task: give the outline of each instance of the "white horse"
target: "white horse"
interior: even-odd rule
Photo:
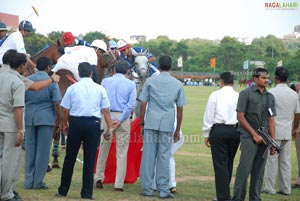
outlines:
[[[146,51],[134,54],[135,58],[134,63],[134,67],[133,67],[131,72],[130,75],[132,77],[136,84],[137,88],[137,96],[138,98],[142,90],[143,85],[148,77],[150,77],[150,69],[156,69],[157,72],[160,72],[150,63],[148,63],[148,57],[147,59],[148,50],[146,50]],[[136,105],[134,111],[135,115],[138,116],[139,116],[140,112],[140,106],[141,102],[137,97]]]

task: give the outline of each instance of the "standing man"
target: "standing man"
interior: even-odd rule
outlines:
[[[140,173],[142,188],[141,196],[153,196],[152,184],[154,176],[154,168],[156,168],[156,184],[160,199],[161,198],[174,198],[173,194],[170,193],[169,184],[169,162],[171,155],[171,147],[173,140],[176,142],[180,139],[180,133],[183,111],[183,106],[186,102],[182,83],[170,75],[170,71],[172,66],[172,61],[170,56],[164,55],[159,58],[159,67],[162,72],[158,75],[147,79],[142,89],[139,99],[141,100],[140,119],[141,131],[144,137],[143,144],[143,149]],[[175,107],[177,111],[177,122],[176,129],[174,129],[175,113]]]
[[[300,126],[298,126],[298,136],[295,140],[296,153],[297,157],[298,169],[298,175],[297,182],[293,184],[292,183],[292,188],[295,189],[299,189],[300,187],[300,136],[299,138],[300,130]],[[294,89],[292,89],[296,91],[298,95],[299,103],[300,105],[300,92],[299,94],[300,89],[300,85],[299,83],[295,83],[297,84],[294,84]]]
[[[30,58],[26,53],[25,45],[24,42],[24,37],[28,37],[31,33],[33,31],[33,27],[31,23],[29,21],[25,20],[19,23],[19,30],[10,34],[6,40],[5,40],[0,49],[0,64],[2,64],[2,58],[6,51],[10,49],[14,49],[17,50],[18,53],[22,53],[26,56],[28,64],[30,64],[30,66],[34,67],[36,66],[33,61],[32,62]]]
[[[239,95],[233,88],[234,80],[234,76],[229,72],[225,72],[220,75],[220,85],[221,89],[212,93],[209,97],[204,115],[203,122],[204,125],[202,129],[205,137],[204,142],[207,147],[211,147],[211,151],[215,175],[215,181],[217,200],[231,200],[230,191],[230,185],[232,174],[234,160],[240,141],[240,136],[237,130],[237,125],[238,125],[236,109]]]
[[[62,98],[60,93],[58,83],[54,83],[47,88],[37,91],[26,91],[25,96],[25,123],[26,127],[25,138],[26,138],[25,145],[25,174],[24,189],[48,189],[48,187],[43,180],[46,174],[49,159],[50,149],[52,142],[52,137],[56,118],[58,121],[57,125],[61,125],[60,102]],[[37,61],[37,67],[38,71],[32,75],[27,78],[34,81],[46,80],[49,79],[49,74],[51,67],[51,60],[47,57],[40,57]]]
[[[130,137],[130,124],[129,117],[135,106],[136,98],[137,97],[136,86],[134,82],[126,78],[130,69],[129,65],[126,61],[118,60],[115,65],[115,73],[112,77],[106,78],[102,81],[101,85],[106,89],[108,97],[110,101],[110,111],[112,115],[113,121],[114,124],[119,125],[115,130],[116,138],[116,153],[117,165],[115,181],[114,187],[116,191],[123,191],[124,181],[126,173],[127,161],[127,155]],[[106,163],[111,143],[111,138],[107,140],[102,137],[100,147],[100,154],[98,155],[96,175],[96,188],[103,188],[102,181],[103,183]],[[108,128],[103,121],[103,128]]]
[[[24,123],[24,117],[23,112],[24,108],[25,86],[23,82],[21,74],[25,71],[26,59],[26,55],[19,53],[15,53],[17,54],[11,57],[10,62],[11,69],[6,72],[0,73],[0,134],[0,161],[1,167],[0,171],[1,183],[1,200],[17,201],[19,199],[14,196],[13,189],[13,183],[14,175],[17,170],[17,161],[20,155],[23,136]]]
[[[110,104],[108,97],[104,88],[100,85],[96,83],[91,79],[92,75],[92,65],[86,62],[83,62],[78,65],[79,76],[82,78],[78,82],[70,86],[67,90],[62,100],[61,105],[63,108],[63,130],[66,135],[68,135],[68,142],[66,148],[66,152],[61,177],[61,182],[56,195],[58,197],[66,197],[70,187],[75,163],[78,152],[81,145],[83,142],[83,149],[84,156],[83,171],[81,195],[81,199],[93,199],[93,170],[97,145],[99,139],[100,125],[100,120],[103,115],[108,126],[108,129],[111,129],[111,120],[109,108]]]
[[[52,76],[47,79],[39,81],[34,82],[26,77],[22,76],[23,81],[25,85],[25,90],[30,90],[35,91],[43,89],[47,87],[53,83],[54,82],[59,82],[60,77],[54,73]],[[0,73],[10,71],[10,65],[9,65],[11,58],[17,54],[17,51],[13,49],[9,49],[11,50],[6,51],[2,58],[3,62],[0,69]],[[21,199],[19,195],[15,190],[15,188],[20,178],[22,169],[21,170],[22,165],[21,158],[22,154],[21,151],[18,159],[17,162],[17,168],[12,181],[12,186],[13,192],[17,198]],[[0,144],[2,143],[0,138]]]
[[[251,174],[249,194],[249,200],[261,200],[261,192],[263,176],[266,162],[266,157],[264,157],[264,153],[267,147],[263,138],[255,131],[261,126],[265,127],[268,131],[268,133],[273,139],[275,136],[275,122],[274,117],[276,114],[274,96],[266,90],[269,82],[269,77],[267,69],[263,68],[256,68],[253,72],[252,77],[255,83],[254,87],[247,88],[240,92],[239,95],[237,107],[237,118],[239,122],[238,130],[240,133],[241,152],[239,165],[237,169],[234,187],[234,192],[233,201],[240,201],[245,200],[247,189],[247,181],[250,174]],[[275,148],[271,148],[271,154],[275,154]]]
[[[270,89],[269,91],[275,98],[275,104],[277,116],[275,118],[275,139],[281,148],[282,151],[277,155],[268,155],[267,160],[264,179],[265,183],[264,192],[272,194],[276,194],[275,187],[276,171],[278,166],[278,182],[279,194],[290,195],[291,191],[291,169],[290,152],[290,148],[292,137],[295,139],[298,137],[298,128],[300,116],[300,112],[298,94],[290,88],[287,84],[287,82],[289,75],[288,69],[284,67],[277,67],[275,71],[275,81],[276,87]]]

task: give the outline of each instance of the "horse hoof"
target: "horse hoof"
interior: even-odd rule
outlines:
[[[59,164],[54,164],[53,162],[52,167],[53,168],[60,168]]]
[[[52,170],[52,168],[50,164],[48,164],[47,171],[47,172],[51,172]]]
[[[52,163],[52,168],[60,168],[59,163],[57,159],[55,160],[54,158],[54,161]]]

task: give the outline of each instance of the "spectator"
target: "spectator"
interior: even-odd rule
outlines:
[[[254,87],[247,88],[240,92],[237,107],[237,118],[239,122],[238,130],[240,133],[240,146],[241,152],[240,159],[236,174],[234,188],[234,194],[232,200],[235,201],[245,200],[246,196],[248,178],[251,173],[249,193],[249,200],[261,200],[262,179],[263,177],[266,161],[266,157],[262,157],[267,147],[263,138],[255,131],[261,126],[265,127],[268,131],[268,133],[273,139],[275,136],[275,122],[274,117],[276,113],[274,96],[266,90],[269,78],[268,71],[264,68],[256,68],[253,72],[252,78],[255,83]],[[275,154],[275,148],[272,148],[271,154]]]
[[[234,77],[230,72],[225,72],[220,75],[220,83],[221,89],[214,92],[210,95],[207,103],[205,113],[204,112],[203,124],[204,142],[207,147],[211,147],[211,151],[215,176],[215,183],[217,200],[231,200],[230,191],[230,185],[232,174],[234,160],[240,141],[240,136],[237,130],[237,122],[236,108],[239,94],[233,89]]]
[[[83,62],[78,65],[79,76],[82,78],[78,82],[70,86],[67,90],[62,100],[61,105],[63,108],[63,130],[66,135],[68,135],[68,142],[66,148],[66,152],[61,177],[61,182],[56,195],[58,197],[63,197],[67,196],[71,183],[74,167],[79,149],[83,142],[83,151],[84,157],[81,196],[82,199],[93,199],[93,171],[96,152],[99,139],[100,125],[100,120],[103,115],[110,131],[111,129],[111,120],[109,108],[110,106],[109,100],[105,90],[102,86],[97,84],[92,81],[92,66],[87,62]]]
[[[106,89],[107,93],[109,99],[111,104],[110,111],[113,117],[113,123],[119,126],[115,129],[116,141],[116,153],[117,165],[115,182],[114,187],[116,191],[123,191],[125,175],[126,175],[127,159],[127,155],[130,137],[130,124],[129,117],[135,106],[136,98],[137,97],[136,86],[134,82],[126,78],[126,76],[130,69],[128,63],[122,60],[116,61],[115,69],[115,73],[112,77],[106,78],[102,81],[101,85]],[[106,140],[102,137],[100,148],[100,154],[98,155],[96,175],[96,188],[103,188],[104,172],[105,172],[106,162],[110,148],[111,143],[111,139]],[[108,127],[104,124],[102,124],[104,128]]]
[[[8,71],[0,73],[0,97],[7,97],[5,98],[1,98],[0,105],[0,143],[1,185],[1,200],[5,201],[7,200],[11,201],[15,201],[20,200],[13,194],[13,180],[15,176],[15,172],[17,171],[17,162],[19,159],[21,152],[21,148],[23,136],[24,128],[23,122],[24,118],[23,110],[24,108],[24,104],[25,86],[23,82],[21,74],[24,72],[26,63],[26,56],[21,53],[17,53],[10,58],[10,65],[11,69]]]
[[[170,193],[169,184],[169,161],[171,154],[172,136],[174,139],[174,143],[178,141],[180,137],[180,129],[182,120],[183,106],[186,102],[183,87],[181,83],[170,75],[170,71],[172,64],[171,57],[165,55],[160,57],[159,61],[159,65],[161,72],[159,75],[148,78],[143,86],[142,91],[139,97],[141,101],[140,118],[141,130],[144,136],[143,145],[142,161],[141,162],[140,174],[142,189],[141,196],[153,196],[152,182],[154,177],[154,167],[156,167],[156,184],[160,199],[161,198],[174,198],[173,194]],[[177,122],[176,129],[174,129],[175,113],[175,109],[174,105],[176,105],[177,115]]]
[[[25,94],[25,122],[26,130],[25,135],[26,139],[25,144],[25,174],[24,189],[48,189],[48,186],[43,181],[47,170],[53,131],[56,119],[61,120],[60,109],[61,94],[60,93],[58,83],[54,83],[44,89],[37,91],[27,91]],[[35,81],[45,80],[49,79],[48,73],[50,72],[51,66],[51,62],[49,58],[45,57],[40,57],[37,61],[37,67],[38,71],[34,74],[29,76],[28,79]]]
[[[300,116],[299,99],[297,93],[288,87],[287,82],[289,75],[288,69],[284,67],[277,67],[275,71],[275,81],[276,87],[269,89],[269,91],[275,98],[275,106],[277,115],[275,118],[275,139],[281,148],[281,152],[277,155],[268,155],[266,164],[264,180],[265,184],[264,190],[263,192],[271,194],[276,194],[275,186],[276,172],[278,166],[278,182],[279,194],[288,195],[291,193],[291,169],[290,152],[290,148],[292,137],[295,139],[298,137],[298,128]]]
[[[300,125],[298,128],[298,136],[295,140],[296,153],[297,157],[298,167],[298,177],[296,183],[292,184],[292,188],[295,189],[300,188],[300,136],[299,138],[300,130]],[[297,84],[294,84],[294,90],[297,92],[299,100],[299,105],[300,103],[300,92],[299,94],[300,89],[300,85],[299,83],[295,83]],[[293,90],[292,86],[291,87]]]

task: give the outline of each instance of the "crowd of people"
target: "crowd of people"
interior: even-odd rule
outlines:
[[[269,81],[270,79],[268,70],[264,68],[258,68],[253,71],[252,78],[255,85],[247,88],[238,93],[234,91],[233,84],[233,75],[229,72],[225,72],[220,75],[220,83],[221,89],[214,92],[209,97],[204,115],[203,122],[204,143],[211,148],[215,178],[216,198],[212,200],[226,200],[241,201],[246,199],[248,180],[250,175],[249,200],[261,200],[261,193],[274,194],[279,194],[287,196],[291,194],[291,188],[300,188],[299,183],[291,184],[291,167],[290,148],[292,139],[295,139],[297,154],[299,157],[299,139],[298,141],[299,130],[300,111],[299,104],[300,99],[299,90],[299,85],[292,85],[290,88],[288,84],[289,73],[287,68],[280,66],[275,69],[274,78],[276,86],[268,90]],[[230,183],[232,175],[235,154],[239,145],[241,153],[236,173],[233,191],[233,196],[231,196]],[[263,128],[266,135],[269,135],[280,148],[280,153],[274,144],[272,144],[258,132]],[[278,183],[278,189],[276,190],[276,183]],[[300,164],[298,168],[300,171]]]
[[[33,29],[32,25],[28,20],[20,22],[18,31],[7,34],[8,29],[5,23],[1,22],[0,27],[1,44],[0,51],[0,82],[1,86],[0,97],[7,97],[0,100],[0,160],[2,165],[1,172],[1,200],[7,200],[11,201],[22,200],[15,188],[20,179],[22,163],[22,151],[21,146],[24,140],[25,156],[25,170],[24,189],[48,190],[48,186],[44,181],[48,166],[53,134],[57,125],[66,138],[66,153],[63,164],[60,183],[55,197],[66,197],[71,184],[74,167],[79,150],[82,145],[84,158],[82,174],[82,185],[80,197],[84,199],[94,199],[93,192],[94,186],[99,189],[103,188],[106,164],[113,136],[116,136],[116,152],[117,164],[114,190],[120,192],[124,191],[124,185],[127,163],[127,154],[130,143],[130,129],[131,117],[137,101],[141,101],[140,125],[143,137],[143,148],[141,166],[142,196],[152,196],[154,190],[158,190],[160,198],[174,198],[172,193],[176,193],[175,167],[174,152],[183,145],[183,135],[181,129],[183,107],[186,101],[182,84],[170,75],[172,64],[171,57],[165,55],[160,57],[157,65],[154,55],[142,47],[132,47],[124,40],[115,41],[111,40],[106,44],[103,40],[97,39],[91,43],[78,39],[70,32],[66,32],[61,36],[65,47],[59,49],[61,56],[54,67],[49,58],[44,56],[37,59],[35,64],[26,52],[23,38],[29,36]],[[144,84],[140,94],[133,79],[138,79],[139,75],[135,70],[135,57],[144,51],[149,64],[149,77]],[[102,80],[98,80],[97,69],[98,55],[111,52],[115,61],[112,76]],[[61,69],[68,69],[74,74],[75,82],[62,93],[58,84],[61,77],[56,74]],[[30,75],[26,74],[27,65],[31,66],[36,71]],[[96,161],[97,146],[100,146],[100,153]],[[94,161],[98,162],[94,173]],[[166,99],[165,90],[169,94]]]
[[[60,183],[55,197],[66,197],[70,188],[77,155],[82,145],[84,160],[82,174],[82,185],[80,197],[84,199],[94,199],[93,189],[104,189],[105,170],[113,137],[116,136],[116,171],[114,183],[114,191],[123,192],[127,167],[127,156],[130,143],[130,118],[137,102],[140,101],[140,109],[139,122],[143,139],[142,157],[140,167],[141,196],[152,197],[156,190],[160,198],[172,199],[177,191],[176,186],[174,152],[183,145],[183,135],[181,129],[183,110],[186,100],[182,83],[170,75],[173,60],[167,54],[159,57],[157,65],[155,56],[148,51],[149,75],[142,87],[141,93],[137,88],[134,79],[139,78],[134,68],[136,54],[147,51],[142,47],[132,47],[123,39],[118,41],[110,40],[107,44],[98,38],[91,43],[77,38],[70,32],[65,32],[62,37],[65,48],[60,49],[62,55],[53,69],[49,57],[40,57],[35,64],[26,53],[23,37],[28,37],[33,30],[32,24],[26,20],[19,23],[19,30],[8,35],[6,23],[0,22],[0,126],[1,200],[17,201],[22,199],[16,190],[16,185],[19,181],[22,170],[22,143],[25,138],[25,169],[24,189],[33,189],[44,190],[49,188],[44,180],[47,171],[54,127],[60,125],[60,129],[67,139],[66,153],[63,164]],[[225,201],[231,200],[238,201],[246,199],[248,179],[250,175],[249,200],[261,200],[261,193],[291,195],[291,188],[300,188],[300,143],[299,136],[300,106],[299,84],[288,86],[289,73],[287,68],[280,66],[275,69],[275,87],[268,89],[270,79],[268,70],[264,68],[255,68],[252,74],[253,85],[239,92],[234,90],[234,75],[230,72],[220,73],[220,89],[211,93],[208,99],[203,119],[204,144],[210,148],[215,176],[215,185],[216,197],[212,200]],[[97,69],[98,55],[110,52],[115,60],[112,76],[99,80]],[[55,73],[61,69],[71,70],[76,81],[62,94],[58,84],[61,78]],[[291,166],[290,149],[293,138],[295,141],[299,171],[297,183],[291,185]],[[239,147],[241,152],[234,183],[233,196],[230,188],[235,157]],[[280,148],[280,151],[257,131],[262,128]],[[33,66],[36,72],[28,77],[25,73],[26,65]],[[96,154],[98,145],[101,153]]]

